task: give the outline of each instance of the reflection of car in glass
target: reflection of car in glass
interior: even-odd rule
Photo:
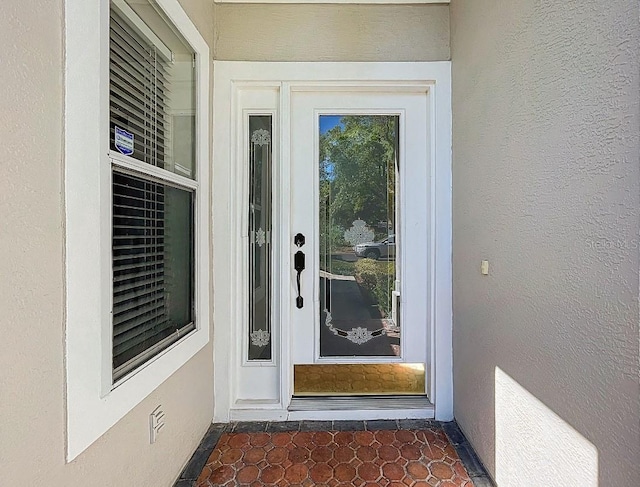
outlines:
[[[355,254],[360,257],[375,259],[384,258],[390,258],[395,257],[395,235],[391,235],[379,242],[368,242],[356,245],[354,248]]]

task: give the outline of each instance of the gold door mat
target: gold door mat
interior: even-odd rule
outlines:
[[[319,396],[328,395],[403,395],[425,394],[425,364],[386,363],[388,364],[336,364],[294,365],[294,394]]]

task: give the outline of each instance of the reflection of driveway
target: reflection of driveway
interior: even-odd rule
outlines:
[[[331,312],[334,321],[354,321],[371,320],[370,306],[364,300],[359,287],[355,280],[352,276],[340,276],[343,277],[351,277],[350,281],[332,280],[331,285]],[[361,326],[354,323],[354,326]]]
[[[367,303],[363,297],[359,287],[353,276],[338,276],[321,271],[321,290],[330,285],[330,308],[333,326],[342,330],[349,331],[353,328],[361,327],[373,331],[383,328],[384,324],[382,319],[372,318],[373,306]],[[326,314],[321,312],[321,332],[320,347],[322,356],[390,356],[395,355],[388,336],[384,335],[378,336],[363,344],[356,344],[343,337],[334,335],[325,324]],[[323,293],[321,293],[321,309],[325,309],[325,305]]]

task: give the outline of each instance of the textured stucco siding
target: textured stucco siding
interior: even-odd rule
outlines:
[[[155,487],[171,485],[205,433],[212,417],[212,349],[208,345],[117,424],[72,462],[66,465],[64,336],[65,326],[64,184],[63,180],[64,4],[63,0],[2,0],[0,34],[3,50],[0,62],[0,128],[4,142],[4,156],[0,162],[0,326],[2,337],[0,346],[0,485],[45,485],[53,487],[87,486],[96,487]],[[211,46],[213,36],[213,8],[210,0],[187,0],[185,7]],[[148,414],[161,403],[168,419],[156,444],[149,445]]]
[[[579,467],[544,452],[568,447],[561,429],[594,458],[599,486],[636,487],[640,484],[640,410],[638,332],[640,183],[639,160],[639,2],[635,0],[537,1],[451,0],[453,102],[454,378],[456,418],[500,486],[535,486],[535,472],[557,472],[580,476]],[[535,432],[547,438],[542,444],[524,434],[528,407],[537,413],[527,419],[557,425],[549,431]],[[520,458],[521,464],[505,478],[504,455]],[[490,276],[480,276],[480,260],[490,260]],[[508,391],[521,393],[521,402],[510,400]],[[515,406],[508,411],[503,400]]]
[[[315,5],[215,4],[215,59],[249,61],[432,61],[449,59],[449,5]]]

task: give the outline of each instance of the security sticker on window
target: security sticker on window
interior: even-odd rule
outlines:
[[[115,129],[115,139],[114,143],[117,150],[124,155],[130,156],[134,151],[134,134],[127,132],[127,131],[116,126]]]

